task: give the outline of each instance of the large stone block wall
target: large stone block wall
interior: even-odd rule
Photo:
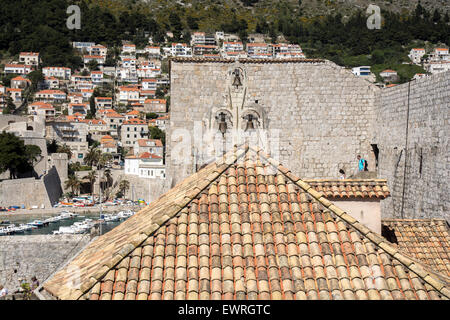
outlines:
[[[247,62],[239,64],[247,73],[247,88],[245,104],[258,102],[266,112],[268,121],[267,129],[280,129],[280,161],[298,175],[305,178],[338,178],[338,169],[343,168],[349,175],[357,170],[356,154],[369,158],[371,151],[371,144],[374,136],[375,106],[379,88],[355,76],[349,71],[330,62],[277,62],[261,63]],[[194,171],[192,164],[184,167],[175,165],[171,158],[171,148],[177,143],[171,139],[171,132],[182,127],[193,133],[194,121],[201,121],[211,108],[225,105],[229,84],[226,80],[231,64],[223,62],[191,62],[171,61],[171,95],[170,128],[168,132],[168,149],[166,163],[168,163],[168,177],[174,180],[172,186]]]
[[[31,277],[36,276],[41,283],[60,268],[64,265],[64,263],[74,256],[84,247],[90,242],[90,235],[32,235],[30,236],[4,236],[0,237],[0,284],[2,284],[11,292],[19,287],[19,279],[25,279],[30,282]]]
[[[56,168],[52,167],[46,175],[44,175],[41,179],[29,178],[6,180],[0,182],[0,206],[6,207],[11,206],[24,206],[27,208],[34,206],[49,208],[51,208],[53,204],[57,202],[62,194],[61,182]]]
[[[449,142],[450,132],[449,118],[450,112],[450,71],[390,88],[383,89],[380,94],[380,104],[377,117],[378,136],[376,140],[380,149],[378,175],[382,178],[386,178],[391,192],[391,197],[382,202],[382,207],[383,216],[411,218],[422,218],[441,217],[449,219],[450,199],[449,200],[450,154]],[[408,142],[406,146],[406,131],[408,100],[408,90],[409,85],[409,113]],[[406,179],[404,179],[405,157],[406,155]],[[403,202],[403,189],[405,197]]]

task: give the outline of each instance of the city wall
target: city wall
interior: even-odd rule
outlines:
[[[386,178],[392,195],[382,203],[382,211],[384,216],[394,216],[398,218],[423,218],[440,217],[449,220],[450,214],[449,184],[450,180],[450,147],[449,143],[450,131],[449,119],[450,115],[450,71],[382,90],[380,94],[380,104],[377,114],[377,143],[380,151],[378,173],[379,177]]]
[[[27,208],[34,206],[47,208],[51,208],[53,204],[57,202],[62,193],[61,182],[57,171],[55,167],[52,167],[46,175],[44,175],[41,179],[29,178],[6,180],[0,182],[0,207],[19,206],[24,206]]]
[[[29,282],[32,276],[36,276],[41,283],[57,270],[62,267],[64,263],[74,256],[84,247],[90,242],[90,235],[28,235],[26,236],[4,236],[0,237],[0,284],[4,285],[10,292],[19,288],[20,279],[24,279]]]

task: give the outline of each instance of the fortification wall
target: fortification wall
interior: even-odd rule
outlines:
[[[2,284],[11,292],[19,287],[19,279],[25,279],[30,282],[31,277],[36,276],[41,283],[61,267],[67,261],[79,252],[83,247],[89,243],[90,239],[89,235],[31,235],[27,236],[4,236],[0,237],[0,284]]]
[[[391,192],[391,197],[382,202],[382,207],[383,216],[389,216],[409,218],[428,218],[435,217],[450,218],[449,180],[450,174],[450,150],[449,146],[450,126],[449,122],[450,110],[450,71],[390,88],[383,89],[380,94],[381,98],[377,116],[377,141],[380,152],[378,173],[380,178],[386,178]],[[408,89],[409,91],[409,123],[407,131]],[[405,166],[406,159],[406,178],[404,174]]]
[[[27,208],[34,206],[49,208],[51,208],[53,204],[57,202],[62,193],[61,182],[57,171],[55,167],[52,167],[47,174],[40,179],[29,178],[6,180],[0,182],[0,206],[6,207],[11,206],[20,206],[24,205]]]
[[[376,117],[375,110],[378,88],[348,71],[330,62],[265,62],[242,62],[238,66],[244,69],[247,77],[244,105],[255,104],[263,108],[267,116],[267,129],[280,129],[280,153],[279,160],[296,174],[305,178],[335,178],[339,175],[338,170],[342,168],[350,175],[357,170],[356,154],[360,154],[366,158],[370,158],[372,141],[375,134],[373,126]],[[168,132],[168,146],[167,151],[168,177],[173,180],[172,186],[188,175],[195,171],[192,163],[186,166],[175,165],[170,152],[177,142],[170,134],[178,129],[187,129],[193,138],[194,121],[202,121],[211,108],[226,105],[230,86],[229,75],[232,64],[224,62],[185,62],[176,60],[171,62],[171,95],[170,128]]]

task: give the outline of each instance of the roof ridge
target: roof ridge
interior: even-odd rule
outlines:
[[[248,150],[248,145],[237,147],[223,155],[218,161],[213,162],[208,166],[217,165],[217,168],[212,173],[208,174],[198,186],[194,187],[193,192],[192,191],[185,195],[182,203],[171,203],[168,209],[162,212],[158,211],[151,217],[153,224],[146,230],[141,232],[129,239],[128,243],[123,246],[122,249],[113,256],[105,263],[101,266],[99,270],[89,277],[80,288],[70,293],[68,298],[72,300],[76,300],[80,298],[87,292],[113,268],[117,265],[137,247],[143,243],[163,225],[181,211],[204,190],[219,177],[232,165],[240,158],[246,154]],[[188,177],[171,189],[175,189],[185,181]],[[155,204],[165,196],[163,195],[154,202]],[[149,206],[140,211],[148,210]]]
[[[341,182],[383,182],[387,182],[387,179],[375,178],[377,179],[367,179],[359,178],[355,179],[349,178],[343,179],[333,178],[331,179],[303,179],[303,181],[316,182],[327,182],[331,181],[336,182],[334,181]]]
[[[450,299],[450,290],[445,287],[449,284],[440,279],[434,272],[430,271],[428,266],[407,256],[396,248],[380,235],[377,234],[366,227],[350,215],[330,202],[324,195],[318,192],[306,182],[293,174],[277,160],[273,159],[259,147],[252,147],[249,148],[256,152],[261,157],[274,166],[295,184],[301,188],[307,193],[338,217],[347,223],[385,252],[401,263],[407,268],[419,276],[424,281],[433,287],[439,292]],[[448,278],[446,276],[442,275],[444,278]]]

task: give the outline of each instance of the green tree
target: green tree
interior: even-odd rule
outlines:
[[[95,98],[94,94],[90,97],[89,102],[90,106],[90,110],[89,110],[91,115],[94,116],[95,116],[96,112],[95,102]],[[95,94],[95,89],[94,92]]]
[[[110,169],[106,169],[104,172],[106,178],[107,186],[108,187],[112,186],[113,182],[113,180],[112,173]]]
[[[63,146],[58,146],[57,149],[56,153],[66,153],[68,157],[69,161],[70,160],[72,156],[72,152],[69,146],[65,144],[61,145]]]
[[[94,189],[94,184],[96,180],[96,172],[94,171],[90,171],[87,176],[88,181],[89,179],[91,190],[91,195],[93,195]]]
[[[124,196],[126,193],[128,189],[129,191],[130,186],[130,182],[127,180],[122,180],[119,184],[119,192]]]
[[[198,19],[189,15],[188,15],[186,20],[188,27],[192,30],[198,30],[199,26],[198,25]]]
[[[99,66],[97,61],[95,60],[90,60],[86,65],[89,69],[90,71],[94,71],[99,70]]]
[[[0,174],[9,170],[11,180],[12,179],[18,178],[18,174],[27,172],[31,169],[29,164],[29,160],[23,140],[11,133],[6,133],[5,131],[0,134]]]
[[[41,157],[41,154],[42,152],[39,146],[35,145],[26,145],[25,148],[25,154],[28,161],[31,167],[34,167],[34,163],[38,161]]]
[[[113,158],[112,154],[110,153],[102,153],[99,158],[98,162],[98,166],[101,168],[104,168]]]
[[[49,154],[56,153],[58,148],[58,145],[55,139],[54,139],[50,141],[47,140],[46,142],[47,148],[47,153]]]
[[[72,193],[74,194],[78,194],[79,191],[81,186],[81,182],[76,175],[70,175],[66,181],[65,182],[65,188],[67,189],[71,189]]]
[[[30,78],[31,84],[31,91],[34,92],[36,91],[40,82],[44,81],[44,77],[42,71],[40,70],[36,70],[31,72],[27,76],[29,80]]]
[[[165,145],[165,132],[160,129],[159,128],[154,126],[150,126],[149,129],[149,135],[150,139],[160,139],[163,145]]]
[[[6,96],[6,106],[3,110],[2,113],[5,114],[12,114],[16,109],[16,107],[12,100],[12,98],[8,96],[7,98]]]
[[[154,119],[158,118],[158,115],[155,113],[146,113],[146,115],[145,115],[147,120],[150,119]]]
[[[84,162],[89,165],[92,166],[97,165],[100,159],[101,154],[101,150],[91,147],[85,157]]]

